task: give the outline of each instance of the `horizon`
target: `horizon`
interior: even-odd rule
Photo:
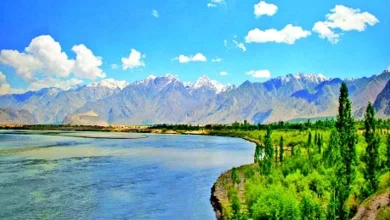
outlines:
[[[89,1],[67,3],[43,1],[36,2],[1,2],[0,7],[8,13],[2,13],[0,52],[0,94],[18,93],[63,85],[70,87],[107,79],[124,80],[130,83],[142,80],[151,75],[163,76],[169,73],[184,82],[194,82],[203,75],[224,84],[240,85],[248,80],[252,82],[262,82],[288,74],[303,73],[321,74],[327,77],[344,79],[368,77],[379,74],[390,65],[390,56],[384,46],[389,35],[390,18],[385,10],[390,6],[389,1],[381,0],[374,3],[361,0],[350,3],[346,1],[313,2],[306,0],[295,1],[291,11],[291,4],[275,1],[251,1],[238,3],[234,0],[208,0],[190,3],[173,1],[161,2],[130,2],[119,0],[112,3],[101,3],[95,7],[89,7]],[[305,10],[309,5],[311,10]]]

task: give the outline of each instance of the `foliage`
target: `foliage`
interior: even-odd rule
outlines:
[[[366,169],[364,175],[367,181],[367,186],[365,192],[369,195],[376,191],[378,185],[378,181],[376,176],[376,172],[379,165],[378,161],[379,157],[378,155],[378,151],[380,140],[376,132],[376,124],[377,124],[375,116],[375,112],[373,106],[369,103],[366,110],[365,117],[365,130],[364,134],[365,140],[367,144],[366,151],[364,159],[366,165]]]
[[[272,139],[271,134],[272,132],[270,128],[268,128],[265,136],[264,145],[264,156],[262,160],[258,162],[260,163],[260,169],[262,174],[265,175],[267,175],[271,173],[273,164],[273,159],[274,149],[272,143]]]
[[[283,136],[280,137],[279,150],[279,162],[282,163],[283,163],[284,147],[284,141]]]
[[[390,126],[389,120],[376,120],[372,105],[368,105],[364,121],[355,121],[352,115],[351,102],[348,97],[348,90],[344,84],[340,89],[340,105],[337,120],[332,123],[327,122],[327,127],[322,127],[308,121],[294,129],[285,127],[290,125],[282,123],[265,126],[265,130],[255,130],[233,133],[254,139],[260,137],[256,146],[255,160],[260,166],[260,170],[253,170],[249,175],[245,174],[245,183],[244,198],[238,197],[240,202],[240,211],[245,218],[254,219],[348,219],[353,216],[362,200],[380,190],[390,187],[390,135],[386,135]],[[238,168],[238,172],[247,172],[248,168]]]

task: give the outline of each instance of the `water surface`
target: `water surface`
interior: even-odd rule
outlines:
[[[216,219],[209,201],[211,186],[218,176],[224,171],[232,167],[252,162],[253,158],[254,145],[241,139],[224,137],[180,135],[164,135],[117,133],[79,132],[72,134],[66,132],[0,131],[0,219],[193,219]]]

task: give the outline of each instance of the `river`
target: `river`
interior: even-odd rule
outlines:
[[[253,162],[254,144],[238,138],[207,136],[142,134],[97,132],[77,132],[25,131],[0,130],[0,219],[203,219],[215,219],[215,214],[209,200],[211,187],[220,174],[234,166],[238,166]]]

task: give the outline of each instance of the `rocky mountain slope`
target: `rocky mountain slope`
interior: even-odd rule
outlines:
[[[36,122],[35,118],[34,117],[31,113],[26,110],[16,110],[5,108],[0,108],[0,124],[35,124]]]
[[[129,84],[122,81],[106,80],[66,91],[54,88],[45,89],[18,95],[10,95],[0,96],[0,107],[4,107],[16,109],[27,109],[32,113],[39,123],[61,123],[67,115],[83,113],[93,111],[104,121],[110,124],[145,124],[168,123],[190,123],[194,124],[225,123],[247,120],[253,123],[264,123],[301,118],[330,117],[336,115],[337,109],[337,99],[340,85],[343,80],[338,78],[332,79],[319,75],[298,73],[294,75],[290,74],[263,82],[253,82],[247,81],[238,86],[225,86],[205,76],[200,77],[195,83],[185,83],[170,75],[160,77],[150,76],[144,80]],[[379,116],[388,117],[390,113],[385,111],[389,98],[386,94],[385,87],[390,78],[390,70],[385,70],[381,74],[362,78],[345,80],[349,88],[356,117],[362,117],[365,107],[370,100],[373,104],[378,98],[382,101],[377,101],[383,110]]]
[[[376,109],[378,116],[383,117],[389,116],[390,114],[390,81],[388,81],[388,82],[384,88],[378,96],[374,104],[374,108]]]
[[[66,116],[63,122],[63,124],[72,125],[89,125],[104,126],[108,126],[108,123],[101,119],[100,118],[97,113],[96,113],[92,111],[88,111],[90,112],[80,113],[77,114],[77,113]]]

